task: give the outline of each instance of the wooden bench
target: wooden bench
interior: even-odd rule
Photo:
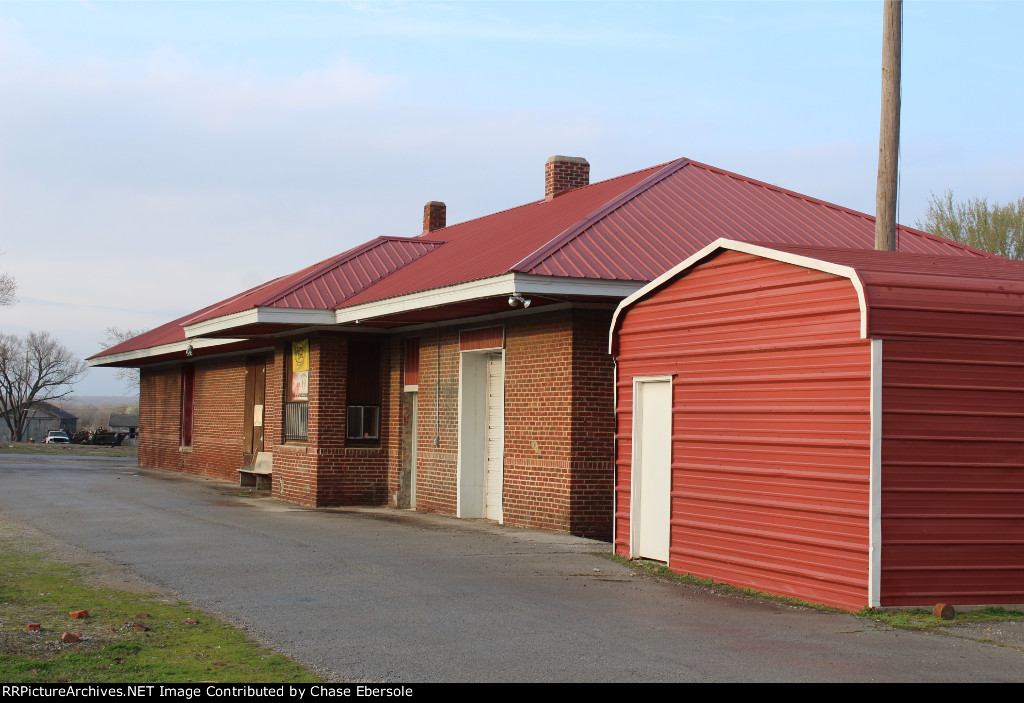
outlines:
[[[254,488],[258,490],[267,490],[271,489],[272,483],[272,454],[269,452],[259,452],[256,457],[252,466],[244,466],[238,469],[240,476],[240,487],[247,487]]]

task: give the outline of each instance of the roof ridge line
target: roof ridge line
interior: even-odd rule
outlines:
[[[590,214],[579,220],[561,233],[509,268],[510,272],[524,272],[523,269],[532,268],[561,248],[591,224],[603,218],[654,185],[692,162],[687,158],[683,157],[670,162],[626,191],[613,198]]]
[[[361,253],[374,247],[385,238],[377,237],[353,248],[334,255],[308,267],[309,272],[290,287],[283,293],[278,295],[274,300],[279,300],[282,296],[294,291],[298,285],[307,282],[311,277],[320,273],[331,266],[340,258],[342,263]],[[255,293],[261,289],[266,288],[296,273],[296,272],[277,277],[219,302],[205,309],[192,314],[187,319],[180,322],[180,326],[184,328],[200,317],[211,319],[222,316],[213,313],[218,309],[245,296]],[[267,306],[268,298],[264,298],[254,303],[253,308]]]
[[[761,187],[814,204],[872,221],[876,220],[875,216],[851,208],[810,196],[734,172],[701,162],[691,161],[692,165],[754,185]],[[986,257],[997,256],[988,252],[953,241],[916,228],[896,223],[897,228],[904,230],[917,236],[922,236]]]
[[[401,241],[415,244],[420,243],[440,245],[446,243],[442,240],[420,239],[413,237],[379,236],[362,244],[327,259],[312,268],[308,273],[297,280],[290,286],[272,298],[264,299],[254,305],[254,307],[269,307],[331,269],[337,268],[361,255],[378,247],[389,241]],[[370,285],[378,282],[374,280]],[[405,266],[399,266],[397,270]],[[420,258],[416,256],[413,260]]]
[[[477,216],[461,222],[454,223],[436,231],[442,232],[446,230],[462,226],[483,219],[504,213],[532,206],[541,205],[551,201],[546,198],[541,198],[512,206],[490,213]],[[562,194],[579,191],[606,183],[615,180],[627,178],[637,173],[660,167],[656,166],[637,169],[629,172],[608,178],[575,188]],[[419,237],[414,235],[413,240]]]
[[[368,282],[366,286],[353,293],[352,297],[364,293],[392,275],[418,261],[443,245],[448,243],[448,240],[430,239],[415,237],[378,237],[382,241],[402,241],[412,243],[424,243],[433,245],[422,253],[417,255],[413,253],[412,258],[408,261],[399,265],[392,270],[379,276],[375,279]],[[345,299],[333,301],[328,309],[334,311],[344,307]]]
[[[267,298],[255,303],[253,307],[266,307],[286,296],[325,272],[349,261],[356,257],[381,245],[387,239],[381,235],[353,248],[335,255],[313,266],[306,274],[295,281],[286,289],[277,293],[273,298]]]
[[[229,303],[242,297],[256,292],[273,284],[288,276],[284,276],[280,276],[255,286],[235,295],[217,302],[193,312],[189,313],[182,317],[165,324],[178,323],[182,328],[195,319],[206,315]]]

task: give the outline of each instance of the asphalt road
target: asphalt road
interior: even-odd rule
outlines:
[[[268,645],[340,679],[365,681],[620,681],[624,682],[831,681],[1024,681],[1024,654],[1020,650],[934,634],[892,630],[860,618],[711,592],[699,587],[642,576],[592,553],[610,549],[606,544],[563,535],[391,510],[304,510],[266,498],[239,498],[239,489],[224,483],[134,467],[124,460],[0,455],[0,512],[111,561],[244,628]]]

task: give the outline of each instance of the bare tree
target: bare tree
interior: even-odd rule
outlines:
[[[952,190],[947,190],[941,197],[931,194],[924,219],[916,222],[918,228],[954,241],[978,248],[1010,259],[1024,259],[1024,197],[1004,205],[997,203],[990,204],[986,198],[974,198],[964,201],[955,200]]]
[[[6,307],[13,306],[17,301],[16,295],[17,285],[15,278],[10,273],[0,273],[0,307]]]
[[[34,403],[63,398],[72,392],[74,384],[83,378],[87,365],[47,332],[30,332],[25,338],[9,334],[0,334],[0,413],[9,430],[12,439],[21,440]]]
[[[101,342],[101,346],[105,350],[144,333],[147,330],[141,329],[120,328],[115,326],[106,327],[104,338]],[[124,382],[129,391],[134,394],[139,394],[140,380],[139,368],[116,368],[114,377],[119,381]]]

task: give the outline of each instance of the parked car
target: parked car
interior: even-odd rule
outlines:
[[[70,443],[70,439],[64,430],[50,430],[44,440],[44,443],[58,443],[65,444]]]

